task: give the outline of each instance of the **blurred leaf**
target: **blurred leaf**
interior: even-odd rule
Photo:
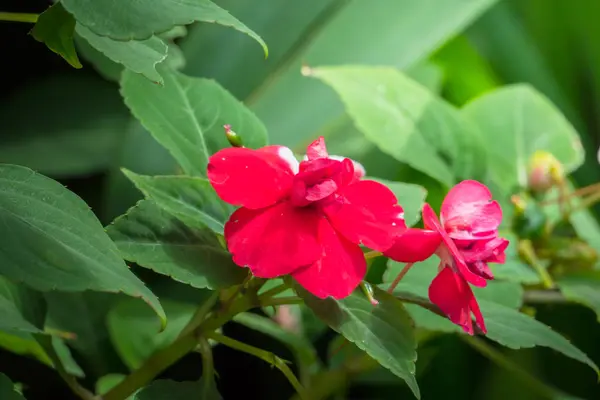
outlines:
[[[509,240],[509,247],[505,250],[506,260],[504,264],[490,264],[491,269],[495,278],[501,280],[531,285],[540,283],[540,278],[533,268],[523,262],[519,257],[517,250],[518,240],[517,236],[510,232],[500,232],[500,236],[504,237]]]
[[[73,357],[71,353],[70,349],[64,341],[57,337],[50,337],[51,344],[61,363],[67,372],[72,375],[78,377],[85,377],[85,374],[81,368],[77,363]]]
[[[172,400],[188,400],[194,398],[198,398],[202,400],[220,400],[222,399],[214,384],[209,393],[205,393],[203,385],[201,381],[197,382],[179,382],[168,380],[158,380],[153,382],[148,386],[140,390],[134,395],[133,400],[163,400],[167,399]]]
[[[65,11],[61,3],[59,2],[54,4],[41,14],[39,15],[38,20],[31,32],[32,35],[37,41],[45,43],[48,48],[63,58],[72,66],[76,68],[81,68],[82,66],[78,58],[73,41],[75,26],[76,22],[72,15]]]
[[[117,249],[85,202],[57,182],[24,167],[12,165],[0,165],[0,217],[4,222],[0,227],[0,235],[3,239],[0,255],[0,273],[15,282],[21,282],[41,291],[59,290],[72,292],[90,290],[96,291],[119,292],[144,299],[157,313],[165,325],[165,316],[159,301],[127,267],[119,255]]]
[[[223,234],[223,226],[233,211],[233,207],[220,200],[208,180],[199,177],[179,176],[149,176],[139,175],[124,169],[124,173],[147,198],[153,200],[158,206],[177,218],[190,227],[201,229],[208,228],[219,234]]]
[[[596,314],[600,323],[600,271],[590,271],[574,274],[570,274],[561,278],[556,282],[562,293],[569,300],[580,303],[592,309]]]
[[[160,33],[170,30],[176,25],[185,25],[197,21],[215,23],[233,28],[252,37],[262,46],[266,56],[268,53],[267,46],[260,37],[241,22],[224,10],[209,0],[198,0],[191,2],[183,2],[176,0],[140,0],[132,2],[124,2],[112,0],[63,0],[64,7],[75,16],[76,20],[83,25],[93,30],[96,34],[118,40],[129,40],[133,39],[142,40],[147,39],[155,33]]]
[[[479,300],[481,311],[485,318],[486,326],[488,330],[486,337],[510,348],[516,349],[523,348],[528,348],[536,346],[542,346],[551,348],[565,355],[588,365],[598,373],[598,368],[592,360],[584,353],[572,344],[565,338],[547,326],[529,316],[518,311],[497,303],[490,302],[485,300]]]
[[[266,131],[263,125],[255,115],[229,93],[215,82],[211,80],[188,77],[176,72],[160,69],[165,81],[164,87],[159,87],[139,75],[126,71],[123,75],[121,90],[126,103],[133,113],[161,144],[167,148],[178,161],[187,174],[205,176],[209,157],[220,149],[230,146],[223,131],[223,124],[229,124],[241,137],[245,147],[260,147],[266,145]]]
[[[116,219],[106,230],[125,259],[186,284],[199,288],[217,289],[239,284],[247,274],[245,270],[233,264],[230,255],[221,246],[215,235],[206,229],[200,230],[191,229],[149,200],[142,200],[126,214]]]
[[[0,331],[0,347],[1,347],[11,352],[16,354],[34,358],[51,368],[53,366],[52,362],[44,350],[31,334],[25,333],[18,333],[10,334]]]
[[[395,182],[372,178],[366,178],[382,183],[390,189],[395,195],[404,211],[404,217],[407,225],[411,226],[417,223],[420,219],[421,210],[428,192],[424,187],[417,185],[399,182]]]
[[[114,87],[101,80],[78,75],[75,77],[55,76],[27,87],[8,99],[0,107],[0,119],[3,125],[2,144],[0,148],[0,162],[24,165],[42,173],[57,177],[94,173],[105,168],[112,161],[113,152],[130,119],[127,110]]]
[[[0,398],[3,400],[27,400],[20,393],[15,390],[13,382],[5,375],[2,373],[0,373]]]
[[[128,298],[122,300],[113,308],[109,312],[107,316],[107,324],[111,340],[116,350],[125,364],[132,370],[139,368],[147,358],[157,350],[166,347],[175,340],[183,328],[189,321],[196,310],[197,306],[190,304],[181,303],[166,299],[162,300],[169,322],[164,331],[160,332],[160,323],[152,312],[139,301],[135,299]]]
[[[325,322],[333,329],[341,334],[380,363],[406,382],[416,397],[419,398],[419,388],[415,379],[416,343],[412,321],[401,302],[381,290],[375,289],[375,297],[380,303],[374,307],[365,296],[358,290],[345,299],[337,301],[331,298],[323,300],[314,297],[299,286],[295,286],[298,294],[303,297],[307,305]]]
[[[484,134],[485,146],[490,172],[496,183],[506,194],[512,193],[517,186],[524,187],[527,183],[528,165],[532,154],[537,150],[545,150],[554,155],[563,165],[566,173],[573,171],[583,162],[584,154],[578,134],[556,107],[551,104],[545,97],[528,85],[512,85],[492,92],[476,99],[463,108],[464,115],[478,125],[480,133]]]
[[[103,376],[99,378],[96,382],[95,388],[96,394],[103,395],[107,393],[111,389],[122,381],[126,376],[122,374],[109,374]],[[127,400],[132,398],[130,396]]]
[[[21,285],[15,285],[0,275],[0,312],[2,316],[0,319],[0,330],[11,333],[42,333],[44,320],[46,311],[46,306],[42,295]]]
[[[115,302],[119,300],[120,296],[107,293],[89,292],[73,293],[49,292],[44,295],[48,306],[48,312],[46,325],[54,329],[72,333],[76,336],[67,342],[80,356],[85,369],[92,372],[95,376],[103,375],[120,367],[119,360],[111,344],[106,325],[106,315]]]
[[[155,83],[163,84],[163,80],[161,76],[156,70],[155,66],[167,57],[168,46],[158,36],[153,36],[148,39],[144,40],[116,41],[108,37],[98,35],[79,23],[76,27],[77,34],[87,40],[89,44],[115,62],[123,65],[132,71],[143,75]]]

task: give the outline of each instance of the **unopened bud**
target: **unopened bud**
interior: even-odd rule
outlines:
[[[299,317],[294,311],[290,305],[279,305],[277,309],[273,318],[282,328],[290,332],[295,333],[300,333],[300,324]]]
[[[535,192],[546,192],[554,186],[562,183],[564,179],[564,171],[562,165],[552,154],[545,151],[536,151],[531,158],[529,167],[528,184],[530,189]]]
[[[366,296],[370,303],[374,306],[378,305],[379,304],[378,300],[374,298],[374,292],[372,287],[368,282],[364,281],[362,281],[360,285],[361,288],[363,292]]]
[[[237,134],[231,129],[231,125],[227,124],[225,125],[224,126],[225,134],[231,146],[236,147],[243,147],[242,141],[241,137]]]

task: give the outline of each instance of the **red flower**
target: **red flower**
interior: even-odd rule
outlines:
[[[385,186],[373,181],[359,179],[365,174],[361,166],[348,159],[334,159],[327,154],[323,138],[319,138],[308,147],[306,160],[298,163],[290,149],[282,146],[269,146],[256,150],[244,148],[229,148],[221,150],[209,158],[208,177],[219,197],[230,204],[243,206],[234,212],[225,226],[224,235],[235,264],[249,268],[256,277],[271,278],[289,274],[310,292],[321,298],[332,296],[339,299],[348,296],[358,285],[366,273],[366,262],[359,243],[380,252],[390,247],[398,234],[406,229],[402,209],[393,193]]]
[[[441,220],[437,218],[432,208],[427,204],[423,207],[423,220],[426,230],[412,229],[396,238],[394,246],[386,251],[385,255],[397,261],[412,263],[425,260],[434,253],[440,258],[439,273],[429,287],[429,299],[447,314],[451,321],[461,326],[468,334],[473,334],[471,312],[475,317],[476,323],[482,331],[486,331],[485,324],[469,283],[483,288],[493,276],[487,264],[488,262],[503,263],[505,259],[504,252],[509,243],[506,239],[498,237],[498,228],[502,219],[502,212],[498,203],[492,200],[491,193],[485,185],[475,181],[467,180],[458,184],[449,191],[442,204],[440,216]]]

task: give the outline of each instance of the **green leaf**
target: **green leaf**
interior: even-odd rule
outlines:
[[[209,0],[180,1],[176,0],[139,0],[131,2],[123,2],[119,0],[63,0],[64,7],[75,16],[76,21],[93,30],[96,34],[118,40],[142,40],[147,39],[154,34],[167,31],[177,25],[186,25],[196,21],[215,23],[233,28],[255,39],[263,48],[265,55],[268,55],[268,49],[261,37],[223,9]]]
[[[20,393],[15,390],[13,382],[5,375],[2,373],[0,373],[0,398],[3,400],[27,400]]]
[[[0,275],[0,314],[3,316],[0,319],[0,330],[11,333],[42,333],[46,310],[46,306],[42,295],[21,285],[15,285]]]
[[[0,235],[3,239],[0,254],[0,273],[15,282],[22,282],[41,291],[58,290],[72,292],[89,290],[111,292],[122,292],[128,295],[144,299],[160,316],[162,323],[166,323],[164,312],[157,298],[127,267],[120,256],[116,247],[105,232],[102,226],[86,204],[77,196],[55,181],[24,167],[4,164],[0,166],[0,218],[3,222],[0,226]]]
[[[116,244],[123,258],[144,267],[194,287],[215,289],[227,287],[241,283],[247,274],[246,270],[233,264],[231,257],[221,246],[215,235],[206,229],[199,230],[191,229],[151,201],[143,199],[125,215],[117,218],[107,229],[108,234]]]
[[[588,272],[582,272],[575,274],[570,274],[562,277],[556,282],[562,293],[567,299],[582,304],[591,308],[596,314],[600,323],[600,271],[590,271]]]
[[[138,175],[130,171],[122,170],[125,174],[147,198],[151,199],[160,207],[183,222],[187,226],[202,230],[207,227],[216,233],[223,234],[224,224],[233,211],[233,207],[222,201],[216,194],[209,181],[203,178],[183,176],[150,176]]]
[[[184,381],[186,382],[179,382],[168,380],[158,380],[153,382],[148,386],[137,392],[133,398],[133,400],[162,400],[166,399],[173,400],[187,400],[195,398],[198,398],[202,400],[221,400],[221,397],[214,385],[209,393],[204,393],[204,396],[199,397],[199,394],[204,392],[202,381],[196,382]]]
[[[338,332],[406,382],[417,398],[421,395],[415,378],[416,342],[412,321],[401,302],[385,292],[375,288],[375,297],[380,303],[374,307],[365,296],[358,290],[345,299],[337,301],[331,298],[323,300],[314,297],[300,287],[296,286],[297,293],[303,297],[307,305],[325,322],[333,329]]]
[[[403,207],[405,220],[407,225],[411,226],[417,223],[421,217],[421,210],[427,195],[427,189],[419,185],[384,180],[382,179],[368,177],[364,179],[374,180],[383,184],[386,186],[395,194],[399,204]]]
[[[48,48],[63,58],[72,66],[76,68],[82,68],[75,49],[73,39],[76,22],[72,15],[65,11],[65,10],[60,2],[53,5],[41,14],[31,32],[32,35],[37,41],[45,43]]]
[[[584,353],[572,344],[565,338],[547,326],[531,317],[518,311],[503,305],[483,300],[479,300],[479,304],[486,323],[488,332],[486,336],[490,339],[510,348],[516,349],[523,348],[530,348],[536,346],[541,346],[548,347],[560,352],[565,355],[588,365],[598,373],[599,371],[595,363]]]
[[[170,322],[163,332],[159,332],[160,324],[155,315],[137,299],[126,298],[117,304],[107,315],[107,323],[110,337],[114,346],[124,363],[132,370],[139,368],[147,358],[157,350],[165,347],[174,341],[197,309],[196,305],[177,302],[167,299],[163,299],[163,305]]]
[[[555,106],[548,101],[544,96],[528,85],[519,84],[510,86],[491,92],[468,103],[463,109],[463,114],[478,126],[485,142],[485,150],[491,175],[497,185],[506,193],[512,193],[517,186],[524,187],[527,183],[528,164],[533,153],[537,150],[543,150],[551,153],[563,164],[566,173],[571,172],[583,163],[584,156],[583,149],[577,132]]]
[[[10,334],[0,331],[0,347],[16,354],[31,357],[52,368],[53,366],[52,362],[45,351],[35,339],[32,334],[24,333],[18,333]]]
[[[102,395],[106,394],[110,390],[118,384],[123,380],[124,380],[126,376],[122,374],[110,374],[102,376],[98,379],[95,386],[97,394]],[[132,398],[130,396],[128,399]]]
[[[56,177],[65,177],[95,173],[106,168],[112,160],[114,151],[130,120],[128,111],[114,87],[100,79],[77,74],[76,76],[54,76],[30,85],[11,96],[0,107],[0,120],[2,120],[2,144],[0,148],[0,162],[23,165],[42,173]],[[82,96],[82,92],[93,94]]]
[[[78,377],[85,377],[85,373],[77,363],[73,357],[71,353],[70,349],[64,341],[57,337],[54,336],[50,338],[52,346],[61,363],[67,372],[72,375]]]
[[[167,58],[168,45],[156,35],[144,40],[117,41],[107,37],[97,35],[83,25],[77,24],[76,28],[76,33],[83,38],[88,41],[89,44],[115,62],[123,65],[132,71],[143,75],[147,78],[156,83],[162,84],[163,80],[161,76],[156,70],[155,66]]]
[[[213,80],[190,78],[177,72],[160,69],[164,80],[164,87],[159,87],[137,74],[126,71],[121,82],[121,91],[127,105],[132,112],[159,142],[170,151],[188,175],[205,176],[209,157],[220,149],[230,146],[223,131],[223,124],[229,124],[241,136],[244,146],[253,148],[264,146],[266,142],[266,130],[258,118],[240,102]]]

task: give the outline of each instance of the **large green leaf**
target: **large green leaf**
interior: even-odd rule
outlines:
[[[148,176],[138,175],[130,171],[124,170],[125,175],[150,199],[154,201],[157,205],[182,221],[186,226],[202,229],[207,227],[217,233],[222,234],[225,222],[233,211],[233,207],[219,199],[209,181],[203,178],[184,176]]]
[[[161,317],[163,324],[166,323],[164,312],[157,298],[128,268],[119,255],[118,250],[88,206],[77,196],[55,181],[24,167],[12,165],[0,165],[0,235],[3,239],[0,248],[0,273],[15,282],[22,282],[36,289],[44,291],[57,290],[72,292],[90,290],[96,291],[119,292],[144,299]]]
[[[132,370],[139,368],[146,359],[155,351],[168,345],[174,341],[193,315],[197,308],[195,305],[177,302],[163,299],[163,305],[169,319],[169,323],[164,331],[159,332],[160,325],[154,314],[137,299],[126,298],[117,304],[107,315],[107,323],[112,343],[125,364]]]
[[[89,29],[82,25],[77,24],[76,29],[76,33],[87,41],[93,47],[105,55],[111,60],[124,66],[134,72],[142,74],[153,82],[162,84],[163,80],[161,76],[156,70],[156,65],[166,59],[168,48],[167,44],[157,36],[153,36],[145,40],[118,41],[104,36],[99,36]]]
[[[311,295],[297,285],[297,291],[304,299],[307,305],[325,322],[333,329],[338,332],[406,382],[416,397],[420,397],[419,390],[415,377],[416,343],[412,321],[401,302],[390,295],[378,289],[375,290],[375,298],[380,302],[376,307],[358,290],[345,299],[337,301],[331,298],[321,300]]]
[[[11,333],[42,333],[46,309],[46,305],[42,295],[21,285],[15,285],[0,275],[0,312],[2,316],[0,319],[0,330]]]
[[[40,15],[31,33],[34,38],[39,41],[45,43],[48,48],[62,57],[75,68],[81,68],[82,66],[78,58],[73,40],[76,22],[72,15],[65,11],[61,3],[59,2],[50,7]]]
[[[260,147],[266,145],[266,129],[256,116],[215,81],[188,77],[177,72],[160,69],[164,80],[164,87],[159,87],[138,74],[127,71],[123,74],[121,91],[126,103],[133,113],[159,142],[171,152],[187,174],[205,176],[209,157],[221,148],[230,147],[224,134],[223,125],[228,123],[240,135],[246,147]]]
[[[240,283],[247,274],[245,270],[233,264],[230,256],[221,246],[214,234],[206,229],[199,230],[190,228],[149,200],[141,201],[125,215],[118,218],[106,229],[125,259],[197,288],[206,288],[217,289]]]
[[[407,225],[411,226],[417,223],[420,219],[421,210],[427,195],[427,190],[423,187],[418,185],[372,178],[365,178],[379,182],[387,186],[395,194],[399,204],[403,207],[405,220]]]
[[[15,390],[13,382],[4,374],[0,373],[0,398],[4,400],[26,400],[23,395]]]
[[[596,271],[582,272],[565,276],[557,280],[557,284],[564,296],[569,300],[580,303],[591,308],[597,315],[599,322],[600,320],[600,271]]]
[[[177,25],[186,25],[196,21],[209,22],[231,27],[254,38],[263,48],[266,56],[268,54],[267,47],[263,40],[254,32],[226,11],[209,0],[141,0],[124,2],[119,0],[63,0],[64,7],[73,14],[78,22],[91,29],[100,36],[107,36],[118,40],[147,39],[156,33],[164,32]]]
[[[578,134],[557,108],[548,101],[544,96],[528,85],[512,85],[492,92],[476,99],[466,105],[462,112],[478,126],[483,139],[490,172],[496,184],[506,193],[512,193],[519,184],[523,188],[527,183],[527,171],[531,155],[537,150],[543,150],[552,153],[563,165],[566,172],[571,172],[583,163],[584,155],[583,150]]]
[[[140,390],[134,395],[133,400],[162,400],[166,399],[173,400],[188,400],[193,398],[197,398],[203,400],[221,400],[221,397],[214,385],[206,392],[202,381],[194,382],[187,381],[183,382],[179,382],[168,380],[158,380],[153,382],[148,386]]]
[[[2,120],[2,146],[0,146],[0,162],[24,165],[42,173],[54,176],[68,176],[93,173],[103,169],[112,161],[113,152],[130,119],[129,114],[117,92],[113,86],[101,80],[83,76],[68,77],[59,75],[35,83],[20,91],[0,105],[0,120]],[[82,92],[93,94],[82,96]]]

